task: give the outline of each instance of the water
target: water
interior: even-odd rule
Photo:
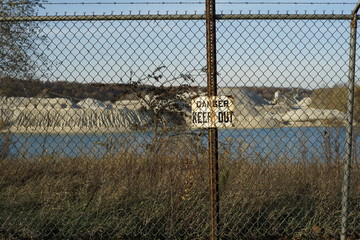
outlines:
[[[290,128],[258,129],[250,129],[227,131],[221,132],[221,139],[225,146],[227,145],[231,156],[237,153],[239,157],[261,160],[273,161],[272,162],[280,161],[289,162],[287,161],[297,162],[306,161],[306,162],[330,160],[344,156],[345,150],[345,143],[346,135],[345,128],[341,127],[335,128],[313,127],[305,127],[301,128],[294,127]],[[359,135],[356,140],[360,140]]]
[[[75,133],[59,134],[37,133],[16,133],[5,136],[4,134],[0,135],[0,147],[6,138],[10,139],[10,152],[9,154],[11,158],[22,157],[30,158],[45,155],[55,155],[61,157],[91,156],[100,157],[110,152],[133,151],[141,149],[152,141],[152,132],[127,132],[123,133]]]
[[[266,159],[274,162],[283,160],[286,161],[314,161],[337,158],[344,156],[345,148],[345,128],[341,127],[334,128],[314,127],[310,127],[296,128],[255,129],[223,129],[219,130],[219,144],[220,154],[224,154],[235,159],[243,158],[261,160]],[[125,152],[131,152],[141,154],[145,154],[147,146],[152,142],[153,136],[152,132],[123,132],[121,133],[87,133],[71,134],[19,133],[8,135],[0,134],[0,147],[4,145],[4,141],[10,140],[9,155],[10,158],[20,158],[18,157],[31,158],[46,155],[55,155],[59,157],[71,157],[84,156],[101,157],[107,154],[115,154]],[[201,141],[201,145],[207,147],[207,135],[205,130]],[[360,137],[356,136],[355,151],[359,148]],[[194,130],[187,133],[192,133],[198,135],[199,131]]]

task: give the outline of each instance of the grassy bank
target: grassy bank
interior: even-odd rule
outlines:
[[[209,200],[207,150],[198,139],[179,136],[163,140],[151,145],[145,155],[126,152],[106,156],[101,159],[82,157],[61,159],[54,155],[44,156],[34,159],[11,159],[3,158],[0,163],[0,238],[9,239],[208,239],[209,229]],[[249,159],[239,156],[235,159],[228,155],[225,145],[220,152],[220,171],[219,178],[221,203],[220,201],[221,237],[227,239],[338,239],[340,230],[341,192],[342,171],[341,160],[322,163],[320,162],[310,164],[305,162],[292,163],[284,160],[271,164],[265,159]],[[353,164],[352,173],[352,187],[350,219],[350,235],[356,237],[360,230],[360,165]]]

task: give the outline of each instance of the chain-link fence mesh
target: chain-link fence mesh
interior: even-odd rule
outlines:
[[[199,96],[206,96],[206,46],[205,19],[203,15],[185,16],[129,16],[103,16],[102,20],[89,16],[60,17],[51,20],[39,17],[23,21],[1,21],[2,55],[8,58],[1,68],[0,129],[1,188],[0,195],[0,237],[12,239],[76,238],[89,239],[207,239],[210,232],[208,142],[206,129],[192,127],[194,121],[206,122],[206,116],[193,116],[190,101]],[[228,14],[217,21],[218,95],[231,96],[235,104],[232,126],[218,129],[219,143],[220,239],[280,239],[339,238],[341,226],[341,205],[346,136],[348,88],[350,21],[347,17],[334,15],[325,19],[306,16],[302,19],[264,19],[255,15],[248,18]],[[359,137],[356,123],[353,133],[353,156],[348,232],[349,236],[356,237],[360,234],[359,215],[359,169],[358,165]],[[355,123],[359,122],[359,88],[356,84],[354,105],[355,109]],[[25,32],[20,29],[32,29]]]
[[[264,238],[271,236],[292,236],[298,239],[307,239],[313,237],[338,238],[340,223],[341,196],[343,162],[345,155],[345,133],[346,111],[349,52],[349,21],[325,20],[223,20],[218,23],[219,60],[220,84],[225,86],[226,94],[236,96],[235,102],[238,128],[219,131],[224,139],[223,154],[221,158],[220,183],[223,187],[221,201],[222,219],[226,219],[222,234],[226,238],[235,238],[239,235],[245,239]],[[358,231],[359,226],[354,222],[350,225]]]

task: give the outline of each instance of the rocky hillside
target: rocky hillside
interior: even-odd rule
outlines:
[[[50,83],[31,80],[27,81],[6,79],[0,79],[5,84],[1,91],[0,104],[0,125],[1,129],[10,128],[36,129],[41,128],[98,129],[116,131],[143,129],[150,127],[169,126],[191,124],[191,98],[206,94],[205,88],[184,86],[176,87],[159,87],[139,85],[104,84],[85,84],[61,82]],[[261,96],[257,92],[264,92],[264,88],[232,87],[222,87],[218,89],[218,95],[233,96],[235,108],[234,112],[235,120],[232,127],[239,128],[267,128],[287,126],[318,126],[326,124],[343,124],[346,117],[342,104],[340,109],[333,105],[333,101],[329,101],[323,93],[332,93],[332,91],[325,91],[315,90],[309,98],[310,92],[303,90],[285,90],[277,101]],[[300,94],[303,99],[295,98],[293,93]],[[56,95],[69,95],[69,97],[60,97]]]

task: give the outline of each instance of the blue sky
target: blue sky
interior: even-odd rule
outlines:
[[[146,76],[159,66],[167,66],[161,71],[165,79],[177,79],[176,85],[187,83],[178,78],[181,74],[190,73],[195,76],[192,85],[206,85],[206,75],[200,71],[206,64],[205,21],[197,21],[127,21],[73,22],[47,22],[42,28],[49,41],[44,51],[52,65],[50,71],[41,79],[55,81],[104,82],[126,83]],[[343,21],[260,20],[240,21],[226,21],[218,21],[218,59],[219,85],[236,86],[272,86],[299,87],[311,89],[347,82],[349,55],[349,21]],[[149,13],[176,13],[192,12],[203,13],[205,5],[197,4],[160,4],[76,5],[45,5],[46,9],[40,10],[39,15],[71,14],[75,12],[80,15],[91,14],[128,14]],[[242,12],[263,13],[287,13],[315,13],[338,13],[350,14],[357,1],[339,1],[353,4],[280,4],[218,4],[217,12],[232,13]],[[52,3],[59,2],[75,3],[83,0],[48,0]],[[149,79],[144,83],[156,85],[160,83]],[[100,2],[100,0],[86,0],[86,2]],[[317,2],[315,1],[303,0],[300,2]],[[148,0],[146,2],[160,2],[155,0]],[[234,3],[242,0],[233,0]],[[139,0],[131,2],[144,2]],[[289,0],[285,2],[296,2]]]
[[[190,13],[196,12],[203,13],[205,8],[204,4],[186,4],[186,2],[204,2],[204,0],[119,0],[48,0],[49,3],[94,3],[103,2],[101,3],[117,2],[122,4],[105,4],[101,5],[97,4],[91,5],[82,4],[76,5],[72,4],[58,5],[45,5],[45,9],[40,10],[39,14],[43,15],[46,13],[53,16],[56,12],[59,14],[66,12],[69,14],[73,14],[75,12],[82,14],[85,12],[89,14],[95,13],[96,14],[111,14],[112,11],[114,14],[127,13],[130,11],[137,14],[140,10],[143,14],[149,12],[156,13],[158,10],[161,14],[166,12],[173,13],[177,11],[180,13],[187,11]],[[326,10],[326,13],[342,13],[349,14],[352,10],[357,2],[356,0],[255,0],[251,1],[243,0],[218,0],[216,10],[219,12],[229,13],[230,11],[237,12],[241,11],[244,12],[252,11],[252,13],[258,12],[265,13],[269,11],[275,14],[278,10],[281,14],[289,11],[289,13],[295,13],[297,10],[300,14],[304,12],[313,13],[315,10],[318,14]],[[182,2],[182,4],[155,4],[160,2]],[[290,3],[290,4],[275,4],[279,2]],[[123,4],[123,3],[135,2],[137,4]],[[238,3],[243,3],[241,4],[228,4],[229,2]],[[260,2],[269,4],[255,4]],[[145,2],[151,4],[139,4]],[[349,3],[347,4],[336,4],[338,3]],[[300,4],[291,4],[292,3],[302,3]],[[325,3],[333,3],[331,4],[323,4]]]

